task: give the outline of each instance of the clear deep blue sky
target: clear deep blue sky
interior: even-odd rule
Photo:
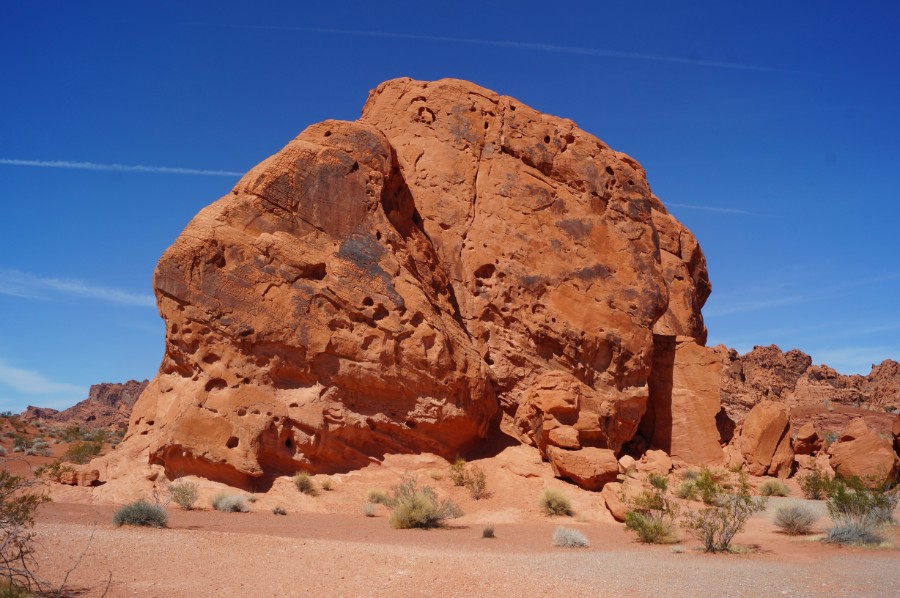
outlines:
[[[356,119],[369,90],[389,77],[465,78],[546,112],[569,118],[645,166],[652,189],[697,236],[706,254],[714,291],[704,310],[712,344],[724,343],[743,352],[760,343],[800,349],[844,373],[867,372],[873,362],[899,357],[900,223],[900,9],[890,2],[507,2],[472,2],[39,2],[6,3],[0,23],[0,180],[2,184],[3,232],[0,236],[0,410],[22,410],[26,404],[65,407],[85,397],[90,383],[152,377],[164,351],[164,331],[152,297],[151,277],[158,258],[198,210],[228,192],[240,174],[273,153],[310,124],[327,118]]]

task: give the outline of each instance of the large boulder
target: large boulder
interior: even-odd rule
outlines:
[[[891,479],[900,464],[900,460],[895,452],[891,441],[870,429],[862,418],[856,418],[847,425],[836,442],[829,446],[828,452],[831,456],[830,464],[834,471],[844,477],[857,476],[866,483],[877,484]]]
[[[243,177],[230,194],[201,211],[159,261],[154,280],[159,309],[166,324],[166,350],[160,370],[134,408],[127,437],[104,471],[107,478],[121,475],[136,458],[171,477],[193,473],[249,489],[296,470],[335,471],[358,467],[389,452],[431,452],[450,457],[484,437],[494,424],[523,441],[571,452],[581,461],[600,454],[586,448],[617,452],[633,437],[647,407],[655,334],[681,336],[701,346],[707,334],[699,311],[710,290],[704,259],[695,239],[652,194],[641,165],[566,120],[542,114],[516,100],[459,80],[424,82],[398,78],[373,89],[358,122],[328,121],[314,125]],[[706,403],[679,422],[707,425]],[[606,471],[607,453],[589,466]],[[595,486],[597,476],[573,476]]]
[[[794,455],[791,445],[791,430],[789,414],[784,406],[773,401],[762,401],[751,410],[744,421],[740,434],[737,439],[748,473],[755,476],[770,475],[785,476],[789,474],[794,460]]]

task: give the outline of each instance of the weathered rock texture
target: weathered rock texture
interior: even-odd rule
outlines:
[[[869,376],[840,374],[826,365],[813,365],[811,357],[796,349],[784,352],[774,345],[764,347],[758,346],[745,355],[738,355],[737,351],[720,348],[724,353],[723,364],[724,372],[721,396],[723,405],[733,420],[740,421],[753,406],[763,400],[776,400],[791,408],[834,403],[880,410],[900,408],[900,364],[890,359],[873,366]]]
[[[91,385],[88,398],[67,409],[60,411],[52,409],[29,406],[23,416],[26,421],[42,421],[82,425],[87,427],[125,429],[128,424],[130,414],[135,403],[149,383],[146,379],[142,382],[131,380],[124,383],[104,383]]]
[[[834,471],[845,477],[856,476],[869,483],[876,484],[892,479],[900,464],[900,460],[892,445],[892,440],[872,431],[861,417],[850,422],[842,432],[838,440],[826,450],[831,457],[830,464]]]
[[[744,421],[735,442],[741,453],[748,473],[758,476],[769,475],[786,476],[790,474],[794,458],[794,454],[791,444],[791,428],[788,410],[784,406],[772,401],[762,401],[751,410]]]
[[[615,456],[634,435],[647,409],[655,347],[677,338],[675,388],[711,374],[700,310],[710,290],[703,254],[694,238],[651,193],[641,166],[566,120],[540,113],[515,100],[462,81],[421,82],[398,78],[373,90],[358,122],[327,121],[313,126],[242,178],[231,193],[200,212],[159,262],[154,279],[159,309],[166,323],[166,351],[160,370],[136,406],[120,453],[165,468],[170,477],[189,472],[246,487],[294,470],[333,471],[357,467],[388,452],[432,452],[447,456],[480,439],[496,421],[508,433],[540,447],[562,473],[597,486],[617,467]],[[715,458],[715,414],[708,397],[679,393],[670,434],[660,414],[651,434],[687,455]],[[125,460],[110,459],[103,475],[113,477],[125,470]],[[653,398],[658,413],[665,409],[664,391]],[[686,428],[697,427],[699,438],[691,438]]]

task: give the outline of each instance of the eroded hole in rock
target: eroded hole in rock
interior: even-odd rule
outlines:
[[[376,322],[385,318],[389,315],[389,311],[382,305],[380,303],[375,310],[373,316],[373,318]]]
[[[289,404],[289,408],[295,408],[299,407],[299,404],[295,402]]]
[[[289,437],[284,440],[284,446],[289,449],[293,448],[293,439]]]
[[[300,268],[300,277],[302,278],[314,280],[323,280],[327,274],[326,263],[318,263],[316,264],[307,264]]]
[[[489,124],[486,120],[484,123],[484,128],[486,131],[489,127]]]
[[[549,135],[548,135],[543,138],[545,144],[549,144],[551,139]]]
[[[237,415],[242,417],[246,415],[247,414],[247,410],[242,408],[237,411]]]
[[[205,363],[210,364],[214,363],[219,360],[219,356],[213,353],[210,353],[206,355],[202,359]]]
[[[605,171],[610,175],[614,175],[614,172],[611,166],[606,166]]]
[[[364,306],[369,307],[374,305],[374,300],[370,297],[365,297],[362,302],[363,307]]]
[[[492,277],[496,269],[495,264],[484,264],[475,270],[474,274],[476,278],[481,279],[487,279]]]
[[[381,232],[380,231],[376,231],[376,240],[381,240],[382,236]]]
[[[208,392],[215,390],[219,390],[223,389],[227,387],[226,381],[220,378],[215,378],[208,381],[205,386],[205,390]]]
[[[570,145],[574,143],[575,139],[574,135],[570,134],[566,134],[565,139],[566,143]]]
[[[324,137],[328,137],[332,135],[332,132],[329,130],[324,133]]]
[[[152,426],[155,424],[155,420],[148,420],[146,423],[147,426]]]
[[[510,106],[510,110],[513,111],[517,110],[516,109],[516,106],[511,104]]]
[[[226,443],[226,447],[230,449],[236,448],[239,444],[239,440],[236,436],[232,436],[230,437],[229,437]]]
[[[421,325],[424,320],[424,315],[420,312],[416,312],[410,320],[410,324],[415,327]]]
[[[406,420],[405,424],[408,428],[413,429],[416,427],[416,422],[412,420]]]

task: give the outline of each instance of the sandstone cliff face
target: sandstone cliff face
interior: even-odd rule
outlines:
[[[701,309],[710,289],[703,255],[695,239],[651,193],[642,167],[568,121],[539,113],[515,100],[462,81],[421,82],[398,78],[373,90],[358,122],[327,121],[313,126],[242,178],[231,193],[200,212],[160,261],[154,278],[159,309],[166,322],[166,352],[159,372],[134,408],[127,439],[106,466],[106,478],[119,476],[134,457],[165,468],[169,477],[191,472],[246,488],[294,470],[333,471],[357,467],[388,452],[431,452],[449,456],[483,437],[495,423],[523,441],[539,445],[556,465],[575,462],[598,485],[625,442],[634,436],[647,409],[655,345],[677,336],[687,365],[709,370]],[[707,438],[696,451],[714,453],[715,414],[705,397],[703,407],[679,421],[702,429]],[[602,463],[590,461],[588,448],[604,450]]]
[[[784,353],[775,345],[764,347],[758,346],[744,356],[722,347],[724,371],[721,396],[722,403],[733,420],[740,421],[753,406],[764,400],[777,400],[792,408],[832,403],[858,406],[876,410],[900,409],[900,364],[892,360],[886,360],[879,365],[874,365],[869,376],[840,374],[826,365],[813,365],[811,357],[796,349]]]

